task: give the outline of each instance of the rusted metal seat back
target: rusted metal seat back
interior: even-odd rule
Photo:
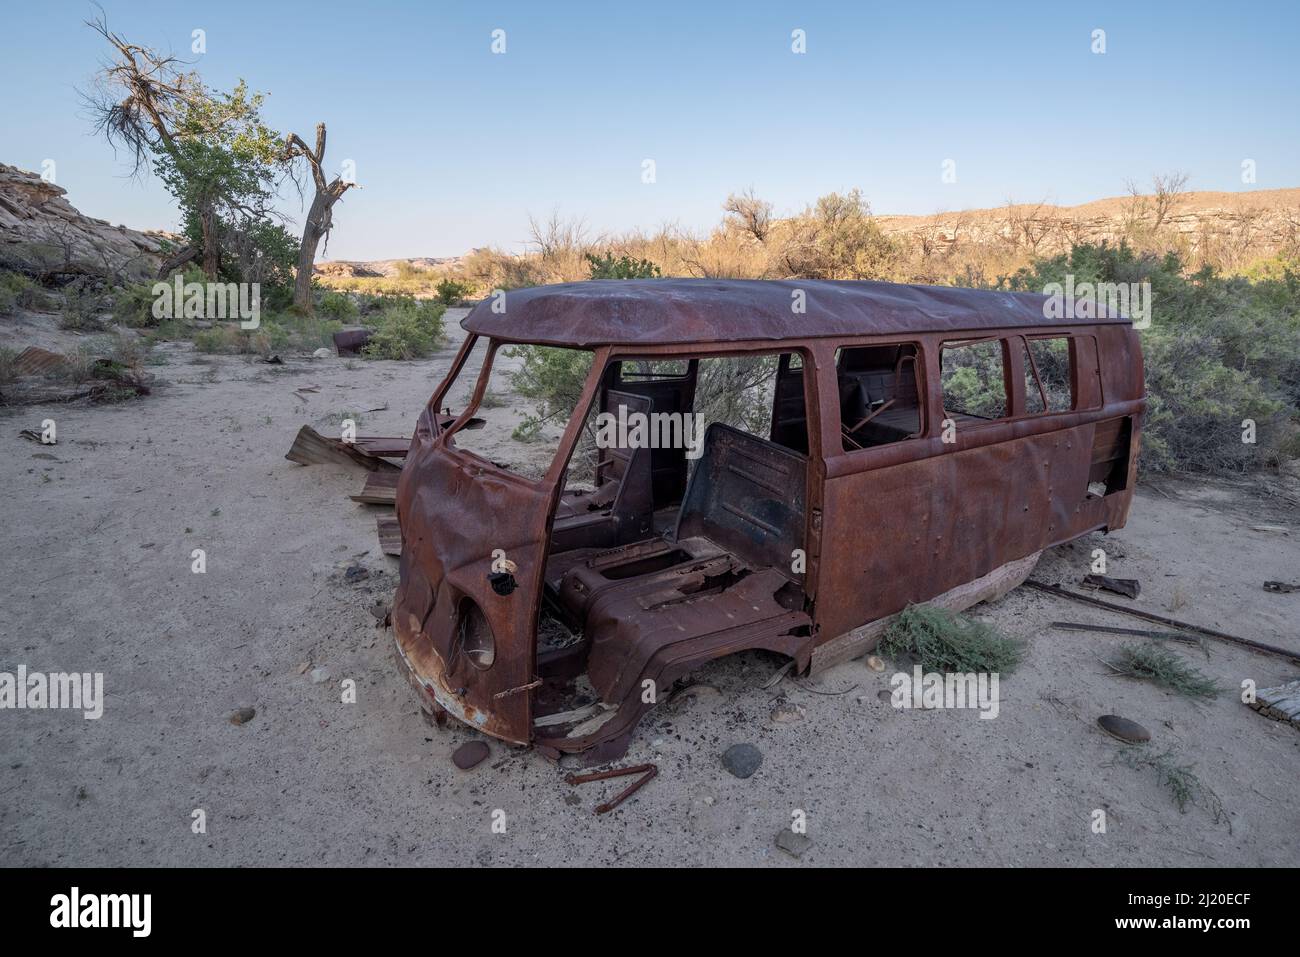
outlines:
[[[793,549],[803,547],[806,492],[806,457],[718,422],[707,429],[701,457],[692,474],[678,521],[676,535],[678,541],[700,536],[737,556],[752,567],[773,567],[792,579],[802,578],[791,571]]]

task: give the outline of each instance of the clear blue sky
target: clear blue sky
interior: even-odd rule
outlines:
[[[675,222],[691,230],[714,226],[727,193],[752,186],[781,212],[794,211],[824,192],[860,187],[878,213],[920,213],[1045,199],[1067,205],[1123,193],[1125,178],[1148,179],[1153,172],[1187,171],[1191,189],[1235,190],[1300,186],[1300,2],[1204,3],[825,3],[785,2],[477,3],[104,0],[110,26],[130,39],[190,57],[191,30],[206,30],[207,51],[195,63],[209,84],[227,89],[240,76],[270,95],[264,113],[273,127],[307,136],[321,119],[328,123],[330,166],[352,158],[362,187],[337,206],[329,259],[453,255],[488,243],[520,249],[529,213],[583,217],[594,232]],[[54,158],[59,182],[82,212],[138,228],[176,226],[176,209],[156,181],[132,182],[105,143],[93,137],[77,95],[107,50],[81,21],[95,12],[85,0],[4,1],[0,55],[0,160],[33,170]],[[807,54],[791,53],[791,30],[806,30]],[[1258,182],[1243,186],[1240,163],[1254,158]],[[492,55],[490,33],[506,30],[507,53]],[[1092,30],[1106,30],[1106,54],[1090,52]],[[657,183],[641,183],[642,160],[656,161]],[[957,183],[940,182],[944,159],[956,161]]]

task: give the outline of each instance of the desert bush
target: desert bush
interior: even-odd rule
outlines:
[[[1211,699],[1221,694],[1224,690],[1204,673],[1189,664],[1180,656],[1169,649],[1156,644],[1129,644],[1121,647],[1116,657],[1106,662],[1115,673],[1150,681],[1164,688],[1189,697]]]
[[[112,311],[115,321],[132,328],[156,328],[161,320],[153,315],[155,297],[152,291],[153,283],[135,283],[120,288],[112,294]]]
[[[20,273],[0,270],[0,315],[12,315],[18,308],[39,311],[50,309],[50,298],[38,283],[29,277]]]
[[[520,358],[519,367],[510,374],[513,390],[535,402],[534,413],[527,416],[515,431],[515,438],[526,440],[536,437],[543,422],[556,418],[567,420],[574,410],[580,398],[593,358],[593,353],[583,350],[541,346],[504,347],[503,353],[506,358]]]
[[[435,290],[438,301],[447,306],[452,306],[468,297],[472,291],[472,287],[467,283],[445,278],[436,283]]]
[[[444,338],[443,316],[447,307],[438,302],[407,300],[393,303],[385,307],[373,324],[373,333],[363,352],[367,358],[407,360],[425,357],[441,345]]]
[[[604,279],[616,279],[620,280],[654,278],[660,275],[659,267],[646,259],[636,259],[626,255],[615,257],[612,252],[607,252],[602,255],[586,254],[585,258],[590,268],[589,278],[593,280]]]
[[[989,625],[932,605],[912,605],[896,616],[887,629],[879,647],[883,653],[892,657],[904,654],[914,657],[926,672],[966,672],[1009,673],[1017,667],[1024,655],[1024,645],[1003,635]]]
[[[64,301],[60,311],[58,323],[60,329],[75,331],[102,331],[103,327],[99,321],[104,305],[103,297],[88,286],[80,283],[73,283],[64,288]]]
[[[16,350],[6,347],[0,347],[0,386],[14,381],[17,377],[16,362],[18,354]]]
[[[317,310],[328,319],[336,320],[342,323],[352,322],[361,314],[358,305],[351,295],[344,293],[332,291],[326,291],[321,294],[317,303]]]
[[[780,256],[792,276],[816,279],[860,279],[885,278],[891,274],[898,256],[898,248],[881,230],[871,215],[869,206],[858,189],[845,194],[832,193],[821,197],[803,213],[788,222],[781,244]]]
[[[1048,282],[1061,282],[1072,273],[1075,282],[1151,283],[1151,325],[1142,335],[1149,406],[1140,461],[1143,471],[1240,472],[1271,466],[1300,454],[1300,271],[1283,262],[1265,278],[1225,276],[1207,267],[1189,274],[1179,254],[1140,253],[1124,244],[1075,245],[1068,254],[1042,259],[1008,277],[1007,288],[1041,292]],[[1256,443],[1242,442],[1243,421],[1256,422]]]

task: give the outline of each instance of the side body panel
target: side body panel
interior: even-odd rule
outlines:
[[[940,391],[939,336],[917,336],[925,352],[923,399],[928,408],[922,438],[839,455],[833,410],[823,409],[823,445],[828,451],[815,618],[818,644],[978,578],[1006,564],[1100,528],[1123,527],[1132,497],[1140,426],[1145,405],[1137,334],[1124,326],[1073,331],[1096,339],[1101,372],[1091,366],[1091,345],[1079,348],[1075,375],[1101,381],[1095,409],[1025,417],[1022,367],[1013,349],[1008,363],[1012,410],[1011,418],[957,429],[953,443],[942,442],[944,413]],[[1088,492],[1099,427],[1106,431],[1096,445],[1103,445],[1116,433],[1108,424],[1128,419],[1127,482],[1105,496]],[[823,357],[821,395],[833,395],[835,371],[828,357]],[[1075,394],[1092,394],[1086,378]]]

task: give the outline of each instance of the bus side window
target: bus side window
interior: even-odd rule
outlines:
[[[839,348],[836,363],[840,404],[841,434],[845,451],[854,451],[892,443],[919,436],[922,429],[922,410],[918,382],[918,346],[908,343]]]
[[[989,421],[1007,417],[1010,406],[1005,370],[1003,340],[995,338],[944,342],[941,348],[941,384],[943,407],[946,415],[958,421]]]

